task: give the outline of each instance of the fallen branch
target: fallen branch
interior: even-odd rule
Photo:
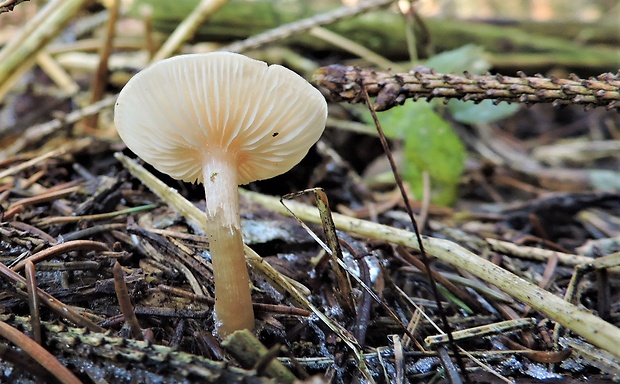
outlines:
[[[369,95],[376,98],[375,110],[383,111],[402,104],[409,98],[416,100],[422,98],[429,100],[436,97],[451,99],[469,100],[477,102],[487,99],[491,99],[498,103],[502,101],[530,104],[539,103],[551,103],[555,105],[576,104],[592,107],[603,107],[620,110],[620,74],[604,73],[596,78],[582,79],[572,74],[568,80],[554,77],[546,78],[539,75],[529,77],[521,72],[517,78],[499,75],[473,75],[466,73],[462,76],[437,73],[429,68],[417,68],[407,73],[378,72],[370,69],[361,69],[351,66],[331,65],[317,70],[313,79],[316,84],[328,90],[334,101],[345,101],[354,103],[363,101],[361,90],[365,87]]]

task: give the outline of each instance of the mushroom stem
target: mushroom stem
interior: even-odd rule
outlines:
[[[219,335],[223,337],[237,330],[254,328],[254,320],[249,281],[249,276],[244,255],[239,212],[239,199],[237,183],[237,165],[231,155],[223,151],[209,151],[208,155],[203,162],[203,171],[206,202],[207,227],[213,268],[216,303],[215,301],[216,326]]]

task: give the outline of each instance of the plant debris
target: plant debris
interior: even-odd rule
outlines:
[[[18,40],[0,37],[0,56],[18,61],[0,61],[0,226],[0,382],[229,383],[299,382],[303,383],[510,382],[606,382],[620,379],[620,263],[619,86],[617,67],[599,77],[574,69],[581,77],[551,68],[542,76],[498,74],[445,74],[421,68],[396,74],[376,67],[377,56],[351,59],[363,51],[343,40],[333,52],[283,39],[290,36],[326,36],[320,29],[342,19],[397,11],[384,0],[370,1],[309,17],[237,42],[235,38],[213,46],[193,40],[190,29],[164,44],[146,7],[130,20],[121,5],[120,19],[106,24],[108,11],[92,5],[82,8],[81,0],[48,7],[49,37],[36,34],[36,25],[14,33],[10,23],[25,24],[38,2],[0,1],[0,28]],[[253,183],[240,189],[240,213],[257,328],[222,339],[215,333],[213,275],[205,224],[203,187],[172,180],[134,157],[118,138],[111,117],[117,93],[131,75],[157,56],[232,47],[241,52],[260,45],[263,50],[246,52],[249,56],[286,65],[315,80],[331,98],[327,131],[298,167],[272,180]],[[363,87],[374,100],[375,110],[396,109],[409,98],[508,101],[531,106],[496,121],[466,123],[444,112],[442,103],[428,104],[455,131],[467,152],[453,206],[436,206],[431,198],[433,178],[423,175],[420,188],[403,185],[404,194],[395,189],[395,177],[381,178],[385,166],[376,128],[365,123],[360,108],[339,101],[358,102]],[[418,221],[431,269],[427,269],[406,210],[406,199]],[[388,140],[397,167],[407,167],[400,138]],[[97,58],[93,67],[90,55],[103,46],[111,47],[106,66]],[[191,18],[204,20],[210,16],[206,0]],[[453,346],[441,326],[441,307],[452,331]],[[402,16],[424,29],[423,16]],[[456,363],[452,347],[458,351],[467,373]],[[436,280],[439,296],[435,298],[428,276]],[[211,4],[214,10],[240,4]]]

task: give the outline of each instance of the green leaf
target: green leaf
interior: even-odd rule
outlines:
[[[379,113],[379,119],[387,137],[404,140],[404,163],[401,170],[402,175],[411,186],[416,198],[421,198],[423,193],[423,174],[428,171],[432,188],[432,202],[439,205],[449,205],[456,199],[459,180],[464,168],[466,153],[462,143],[449,123],[434,111],[432,104],[422,101],[417,101]],[[441,53],[428,60],[424,65],[441,73],[456,73],[467,71],[473,74],[481,74],[489,69],[490,65],[485,56],[484,48],[474,45],[466,45],[457,49]],[[487,123],[499,120],[512,114],[518,109],[518,105],[502,104],[495,106],[490,100],[479,103],[455,101],[448,102],[447,109],[457,121],[465,123]],[[362,115],[368,124],[374,123],[367,112]]]
[[[386,111],[377,113],[382,128],[386,136],[391,139],[403,139],[407,137],[411,129],[419,126],[424,123],[426,119],[423,113],[419,115],[413,110],[418,107],[413,106],[414,102],[408,102],[404,105],[395,107]],[[370,113],[367,108],[362,113],[362,119],[368,124],[374,126],[374,122]],[[432,111],[432,107],[423,101],[418,102],[424,105]]]
[[[452,115],[455,120],[467,124],[472,124],[491,123],[510,116],[517,112],[520,107],[518,104],[513,104],[503,103],[496,105],[494,105],[492,100],[484,100],[478,104],[471,101],[467,101],[451,100],[446,107],[448,112]]]
[[[428,59],[425,64],[426,67],[431,68],[441,73],[459,73],[467,71],[473,74],[480,74],[490,69],[490,63],[486,60],[484,49],[479,46],[469,44],[456,49],[440,53]]]
[[[449,123],[434,111],[429,103],[421,101],[416,101],[378,114],[382,126],[386,132],[390,132],[390,137],[398,137],[404,139],[404,156],[405,160],[401,170],[402,175],[411,186],[416,198],[420,199],[423,194],[423,172],[428,172],[431,180],[432,192],[432,202],[441,205],[448,205],[455,201],[457,193],[457,188],[461,174],[464,168],[466,153],[463,145]]]

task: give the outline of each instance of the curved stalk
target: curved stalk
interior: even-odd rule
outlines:
[[[219,336],[223,337],[237,330],[254,328],[254,320],[249,281],[249,276],[244,255],[239,212],[239,200],[237,184],[237,173],[236,164],[224,150],[216,153],[211,152],[203,163],[203,183],[205,188],[206,202],[207,228],[213,267],[216,300],[215,305],[216,325]]]

